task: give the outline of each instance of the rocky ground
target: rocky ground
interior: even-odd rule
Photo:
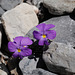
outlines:
[[[0,0],[0,75],[75,75],[75,0]],[[14,38],[18,36],[27,36],[34,40],[35,40],[33,37],[33,31],[36,30],[37,30],[35,26],[39,24],[40,23],[44,23],[42,22],[49,24],[54,24],[55,26],[53,29],[55,30],[57,34],[56,33],[56,38],[53,40],[49,46],[46,46],[42,47],[37,45],[37,41],[31,46],[33,46],[32,49],[34,54],[28,57],[24,57],[24,58],[20,60],[19,58],[14,58],[12,57],[12,53],[8,51],[8,46],[7,46],[9,41],[13,41],[13,37]],[[44,52],[41,51],[45,50],[44,51]]]

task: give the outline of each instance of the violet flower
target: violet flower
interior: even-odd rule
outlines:
[[[55,38],[56,36],[56,31],[54,30],[48,30],[54,27],[56,26],[52,24],[47,24],[47,25],[44,23],[42,23],[36,26],[39,30],[40,31],[34,31],[33,34],[35,39],[39,40],[38,44],[41,45],[45,45],[43,44],[49,45],[48,40],[48,39],[51,40]]]
[[[15,40],[13,42],[9,42],[8,44],[8,48],[10,52],[13,52],[13,57],[18,57],[23,58],[23,56],[28,56],[32,54],[32,50],[28,48],[28,45],[31,45],[33,43],[31,39],[28,37],[24,37],[20,36],[13,39]]]

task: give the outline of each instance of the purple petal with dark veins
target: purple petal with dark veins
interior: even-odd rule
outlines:
[[[44,43],[45,39],[43,38],[41,38],[38,43],[40,45],[44,45]]]
[[[17,49],[16,45],[12,42],[9,42],[8,44],[8,48],[10,52],[15,52]]]
[[[28,56],[32,54],[32,50],[28,48],[24,49],[22,52],[21,50],[21,55],[24,56]]]
[[[33,43],[31,39],[28,37],[23,37],[22,42],[21,40],[21,45],[25,46],[30,45]]]
[[[42,23],[36,26],[40,31],[44,31],[44,29],[46,25],[45,23]]]
[[[14,42],[19,45],[21,45],[21,41],[23,37],[24,36],[19,36],[15,38],[14,37]]]
[[[40,38],[41,40],[41,35],[38,31],[34,31],[33,34],[35,39],[39,40]]]
[[[18,57],[19,56],[18,51],[15,51],[12,56],[14,57]]]
[[[56,36],[56,31],[54,30],[49,30],[51,31],[47,31],[47,38],[51,40],[55,38]]]
[[[44,31],[48,30],[55,27],[56,26],[52,24],[48,24],[44,27]]]
[[[44,43],[47,45],[49,45],[50,44],[47,39],[46,39]]]

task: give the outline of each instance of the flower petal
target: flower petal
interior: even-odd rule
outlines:
[[[47,38],[51,40],[55,38],[56,36],[56,31],[54,30],[49,30],[51,31],[47,31]]]
[[[51,24],[47,24],[44,29],[44,31],[48,30],[55,27],[55,25]]]
[[[49,45],[50,44],[46,38],[45,43],[47,45]]]
[[[19,36],[15,38],[14,37],[14,42],[16,42],[16,44],[20,45],[21,43],[21,39],[22,41],[23,36]]]
[[[38,31],[34,31],[33,34],[35,39],[39,40],[40,38],[41,40],[41,35]]]
[[[22,42],[21,40],[21,45],[25,46],[30,45],[33,43],[31,39],[28,37],[23,37]]]
[[[45,23],[42,23],[36,26],[40,31],[44,31],[44,29],[46,25]]]
[[[12,42],[9,42],[8,44],[8,48],[10,52],[15,52],[17,49],[16,45]]]
[[[18,57],[19,55],[17,51],[15,51],[12,56],[14,57]]]
[[[44,45],[44,43],[45,39],[43,38],[41,38],[38,43],[40,45]]]
[[[20,46],[20,49],[23,50],[27,48],[28,46],[23,47],[25,46]]]
[[[28,56],[32,54],[32,50],[28,48],[24,49],[22,52],[21,50],[21,55],[24,56]]]

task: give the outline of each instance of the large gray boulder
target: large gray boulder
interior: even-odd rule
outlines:
[[[55,42],[57,43],[53,42],[49,45],[49,49],[43,53],[43,58],[46,64],[48,69],[53,72],[63,75],[73,75],[75,72],[75,50],[69,43],[67,44],[61,43]]]
[[[31,5],[24,3],[23,3],[19,5],[13,9],[10,10],[6,12],[2,15],[2,18],[4,22],[4,25],[3,23],[5,31],[7,35],[8,39],[12,41],[13,39],[14,38],[18,36],[23,36],[32,28],[38,24],[38,19],[36,13],[34,11],[33,7]]]
[[[52,29],[56,31],[56,39],[55,37],[54,41],[62,43],[66,43],[64,44],[69,43],[74,47],[75,45],[75,21],[69,16],[60,16],[62,17],[58,17],[50,19],[46,21],[44,21],[44,23],[49,24],[53,24],[56,26]],[[30,37],[34,39],[33,36],[33,31],[38,29],[35,27],[34,28],[30,30],[27,34],[28,37]]]
[[[56,26],[53,28],[56,32],[56,39],[55,37],[54,41],[62,43],[70,43],[73,47],[75,44],[75,21],[69,16],[60,16],[62,17],[58,17],[50,19],[46,21],[45,22],[45,23],[50,24],[54,24]]]
[[[44,5],[47,9],[48,7],[49,12],[52,14],[57,15],[61,15],[66,13],[70,13],[74,10],[75,6],[75,0],[44,0]]]

